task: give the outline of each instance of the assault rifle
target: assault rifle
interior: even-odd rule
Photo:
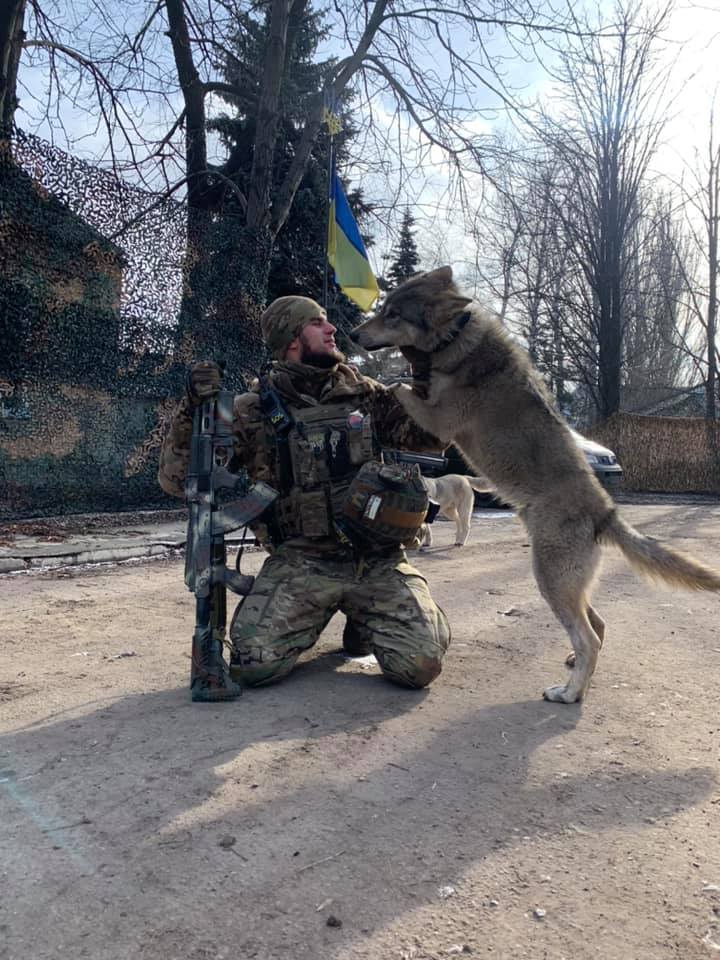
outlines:
[[[262,481],[250,485],[246,477],[231,472],[229,467],[233,454],[233,393],[222,390],[214,397],[195,409],[189,467],[187,472],[185,490],[189,511],[186,545],[185,583],[196,598],[196,618],[191,657],[191,696],[193,701],[216,701],[233,699],[240,695],[242,689],[228,675],[223,657],[227,618],[226,588],[244,596],[251,590],[255,578],[228,569],[225,535],[245,525],[262,514],[278,496],[278,492]]]

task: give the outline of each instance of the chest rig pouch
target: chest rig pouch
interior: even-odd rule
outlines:
[[[272,426],[275,436],[281,497],[275,503],[275,524],[280,542],[295,537],[320,538],[337,536],[337,522],[341,516],[348,489],[360,466],[373,458],[375,451],[371,416],[356,409],[357,398],[349,398],[342,402],[305,407],[285,407],[273,391],[267,391],[261,402],[267,420]],[[272,410],[273,396],[277,408]]]

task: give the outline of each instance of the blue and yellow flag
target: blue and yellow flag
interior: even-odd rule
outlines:
[[[379,292],[377,281],[370,266],[365,248],[357,225],[354,219],[339,179],[333,165],[330,196],[330,207],[328,225],[328,260],[334,271],[336,282],[346,296],[355,302],[362,311],[368,311],[377,299]]]

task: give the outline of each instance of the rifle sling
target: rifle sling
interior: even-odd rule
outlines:
[[[263,415],[273,428],[278,459],[278,476],[281,493],[287,496],[293,485],[294,481],[291,456],[288,439],[288,434],[294,422],[278,394],[266,378],[261,384],[260,395],[260,404]]]

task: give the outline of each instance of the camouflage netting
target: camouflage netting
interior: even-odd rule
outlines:
[[[255,292],[241,271],[243,226],[194,213],[190,232],[186,206],[136,189],[34,137],[18,132],[10,145],[0,145],[0,495],[0,519],[67,513],[178,506],[163,495],[156,483],[157,455],[167,419],[183,387],[186,363],[201,355],[227,360],[229,386],[241,388],[265,358],[259,334],[259,307],[247,297]]]

